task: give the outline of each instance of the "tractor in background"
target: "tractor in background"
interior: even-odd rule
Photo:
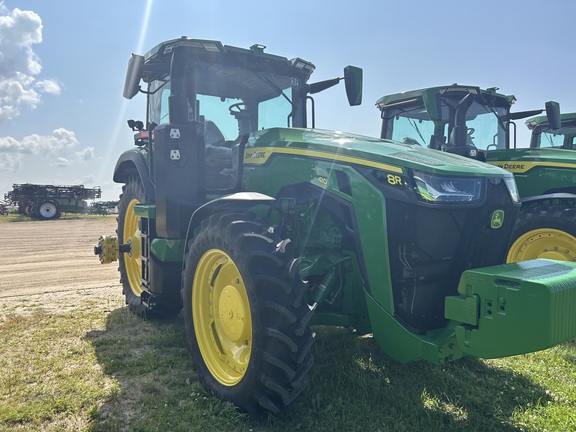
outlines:
[[[103,264],[119,260],[120,279],[127,305],[139,315],[174,315],[182,311],[188,345],[200,381],[208,391],[252,414],[277,413],[289,406],[307,386],[317,325],[343,326],[361,335],[371,333],[384,352],[402,362],[420,359],[439,364],[466,356],[494,358],[544,349],[576,337],[576,264],[546,260],[502,265],[520,207],[513,175],[500,168],[463,157],[393,141],[316,128],[314,95],[344,81],[349,105],[361,104],[362,70],[348,65],[342,77],[309,83],[315,67],[310,61],[269,54],[261,44],[242,49],[218,41],[182,38],[162,42],[143,55],[133,55],[129,61],[124,90],[126,99],[145,94],[146,119],[127,121],[134,134],[134,147],[118,156],[112,180],[122,184],[116,236],[102,236],[93,250]]]
[[[556,143],[560,138],[557,134],[561,119],[558,103],[546,102],[546,116],[540,116],[526,121],[533,130],[531,148],[516,148],[516,125],[513,121],[543,113],[543,109],[521,112],[510,112],[515,100],[515,96],[498,93],[496,88],[482,89],[473,86],[449,85],[411,91],[384,96],[375,103],[381,112],[382,124],[381,137],[400,141],[410,144],[462,155],[471,159],[480,160],[505,169],[513,173],[522,203],[522,208],[512,236],[505,262],[514,262],[540,258],[547,258],[565,261],[576,261],[576,165],[573,152],[566,150],[574,137],[570,132],[569,120],[574,124],[574,115],[566,115],[562,117],[566,127],[565,144],[556,146],[546,145],[553,136]]]

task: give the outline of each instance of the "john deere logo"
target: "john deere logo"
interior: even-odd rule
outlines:
[[[492,229],[496,229],[500,228],[503,224],[504,220],[504,211],[502,210],[496,210],[492,213],[491,218],[491,223],[490,225]]]

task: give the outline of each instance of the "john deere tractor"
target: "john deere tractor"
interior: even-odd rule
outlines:
[[[371,333],[386,353],[402,362],[423,358],[438,365],[465,356],[500,357],[544,349],[576,336],[576,264],[544,260],[502,265],[520,205],[512,173],[481,162],[404,143],[314,128],[314,95],[344,80],[350,105],[361,103],[362,70],[346,66],[343,78],[308,83],[315,66],[306,60],[269,54],[261,44],[241,49],[214,41],[183,38],[161,43],[143,56],[133,55],[129,63],[124,94],[129,100],[139,93],[146,94],[146,121],[128,121],[135,132],[134,148],[121,154],[114,171],[114,181],[124,184],[119,206],[117,237],[103,236],[94,250],[104,264],[118,259],[125,300],[136,313],[166,315],[183,312],[187,341],[199,379],[210,392],[252,414],[276,413],[290,405],[305,388],[313,361],[314,324],[342,326],[362,335]]]
[[[558,103],[546,102],[546,114],[527,121],[534,129],[531,148],[516,148],[516,137],[515,120],[541,113],[543,109],[523,112],[510,112],[516,97],[498,93],[495,88],[483,90],[477,87],[457,85],[452,85],[418,90],[386,96],[376,102],[383,120],[381,136],[464,156],[501,167],[513,173],[522,203],[522,208],[512,236],[510,248],[506,256],[507,263],[539,258],[572,261],[576,261],[576,165],[573,152],[567,151],[565,145],[571,147],[574,136],[574,116],[566,115],[562,117],[565,123],[566,139],[561,145],[548,145],[550,138],[557,144],[559,139],[560,117]]]

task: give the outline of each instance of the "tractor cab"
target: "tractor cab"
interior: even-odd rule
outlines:
[[[412,145],[418,145],[483,161],[497,160],[501,152],[493,152],[492,157],[487,156],[490,151],[516,148],[516,125],[513,121],[539,114],[546,110],[546,116],[536,118],[539,124],[546,124],[549,130],[559,129],[559,105],[555,102],[547,102],[545,110],[541,109],[519,112],[509,112],[516,100],[515,96],[498,93],[496,88],[481,89],[478,87],[453,84],[455,85],[428,88],[384,96],[377,101],[376,105],[381,112],[382,123],[381,138],[390,139]],[[576,125],[576,115],[574,115],[574,125]]]
[[[576,113],[567,113],[560,116],[561,125],[559,129],[550,123],[547,116],[538,116],[530,118],[526,121],[526,125],[531,131],[531,135],[530,148],[538,149],[539,148],[548,148],[572,150],[576,150]]]
[[[351,105],[361,104],[362,70],[351,66],[345,68],[343,77],[311,84],[306,83],[316,66],[299,58],[290,59],[265,53],[263,45],[254,45],[247,49],[224,45],[219,41],[183,38],[162,42],[143,56],[133,55],[129,62],[123,96],[130,99],[140,92],[147,94],[147,113],[145,123],[129,120],[129,125],[136,131],[135,140],[145,156],[151,177],[147,194],[156,202],[156,212],[160,223],[159,234],[168,238],[180,238],[185,234],[191,214],[210,199],[239,191],[242,166],[243,149],[250,133],[274,127],[314,127],[313,101],[310,95],[324,90],[345,79],[348,98]],[[134,162],[121,158],[115,172],[115,181],[122,183]],[[134,153],[127,152],[126,157],[133,158]]]
[[[417,145],[485,161],[488,149],[503,149],[508,147],[508,126],[511,105],[516,101],[514,97],[497,93],[495,88],[483,90],[477,87],[453,85],[442,87],[437,87],[384,96],[377,101],[377,107],[381,110],[382,124],[381,137],[413,145]]]

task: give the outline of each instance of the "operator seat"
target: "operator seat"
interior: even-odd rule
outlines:
[[[231,187],[233,162],[232,149],[227,146],[225,137],[217,126],[213,121],[206,120],[204,133],[205,137],[205,174],[206,188],[214,190],[225,189]]]

